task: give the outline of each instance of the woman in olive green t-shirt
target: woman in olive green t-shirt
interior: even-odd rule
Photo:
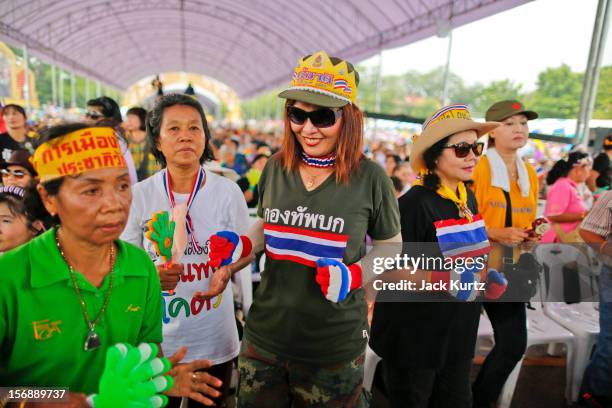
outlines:
[[[380,166],[363,156],[363,114],[355,104],[358,75],[351,64],[321,52],[302,58],[295,71],[292,85],[279,96],[286,99],[285,132],[281,151],[269,160],[258,183],[259,197],[258,219],[248,234],[255,251],[266,249],[266,264],[248,316],[239,361],[240,381],[238,392],[238,407],[279,407],[300,406],[353,407],[360,406],[365,348],[368,336],[367,309],[362,283],[369,280],[368,256],[376,256],[380,241],[400,241],[399,210],[391,182]],[[374,240],[375,248],[365,256],[366,233]],[[224,281],[220,268],[218,282]]]

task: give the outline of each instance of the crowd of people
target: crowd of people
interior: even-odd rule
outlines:
[[[600,337],[582,383],[580,405],[607,406],[612,402],[611,327],[612,247],[611,134],[604,141],[601,151],[593,157],[580,145],[542,172],[518,154],[528,141],[529,122],[539,115],[516,100],[499,101],[489,108],[484,122],[473,121],[466,105],[452,104],[432,113],[411,143],[392,148],[364,139],[364,115],[355,102],[360,77],[351,63],[319,52],[299,60],[289,87],[278,95],[286,101],[282,134],[210,126],[201,104],[190,95],[160,95],[151,111],[132,106],[123,117],[116,101],[104,96],[89,100],[82,121],[29,129],[26,111],[19,105],[5,105],[1,111],[7,132],[0,135],[0,345],[0,385],[69,388],[72,406],[86,405],[88,396],[109,391],[98,385],[109,369],[105,353],[115,344],[157,343],[171,363],[172,386],[166,393],[168,406],[179,407],[184,397],[190,406],[230,404],[233,373],[238,373],[236,399],[238,407],[362,407],[368,402],[362,386],[366,343],[382,358],[384,387],[392,407],[493,407],[509,374],[525,353],[527,342],[526,301],[512,300],[512,269],[524,255],[523,244],[587,242],[606,262],[600,274]],[[369,303],[365,293],[376,275],[370,265],[403,243],[403,254],[425,253],[435,259],[474,259],[479,261],[459,272],[453,268],[387,268],[387,278],[430,286],[393,303],[381,293]],[[265,252],[265,263],[245,325],[237,319],[230,281]],[[494,328],[495,345],[486,358],[473,384],[470,380],[480,316],[484,309]],[[138,384],[116,383],[127,403]],[[544,221],[538,221],[538,202],[545,200]],[[542,234],[536,224],[548,222],[552,227]]]

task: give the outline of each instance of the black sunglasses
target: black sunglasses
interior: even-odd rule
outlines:
[[[471,150],[475,156],[479,156],[483,153],[484,147],[484,143],[480,142],[475,142],[474,144],[470,144],[466,142],[462,142],[456,144],[443,146],[446,148],[454,148],[455,154],[457,158],[464,158],[468,156]]]
[[[26,174],[24,171],[20,170],[14,170],[2,169],[0,172],[3,178],[8,177],[12,175],[14,178],[19,179],[23,178]]]
[[[98,112],[92,111],[86,111],[85,116],[94,119],[99,119],[104,117],[104,115]]]
[[[342,110],[340,109],[335,110],[330,108],[324,108],[308,112],[299,108],[290,105],[287,109],[287,116],[291,122],[297,125],[303,125],[309,118],[312,124],[312,125],[318,128],[324,128],[333,126],[342,114]]]

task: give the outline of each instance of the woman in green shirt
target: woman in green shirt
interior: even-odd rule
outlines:
[[[76,124],[52,127],[34,156],[34,164],[40,177],[38,191],[42,205],[58,224],[42,235],[0,257],[0,384],[7,386],[65,387],[69,389],[73,400],[84,403],[84,394],[97,393],[108,347],[120,342],[136,345],[142,342],[161,343],[162,305],[160,284],[156,269],[142,250],[119,240],[119,236],[126,224],[131,200],[130,179],[113,129]],[[177,365],[170,371],[176,382],[169,395],[194,397],[197,391],[213,396],[216,392],[209,387],[219,381],[207,375],[194,374],[195,370],[209,366],[207,361],[201,360],[189,364]],[[185,355],[184,349],[170,359],[175,364]],[[202,397],[200,402],[211,403]]]

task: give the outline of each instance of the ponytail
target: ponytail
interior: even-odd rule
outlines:
[[[547,185],[552,185],[560,178],[567,176],[572,167],[566,160],[562,159],[557,161],[547,175],[546,180]]]
[[[563,177],[567,177],[572,168],[582,160],[589,157],[588,154],[580,151],[572,151],[568,156],[566,160],[564,159],[559,160],[548,173],[546,179],[546,183],[550,185],[554,184],[559,178]]]

